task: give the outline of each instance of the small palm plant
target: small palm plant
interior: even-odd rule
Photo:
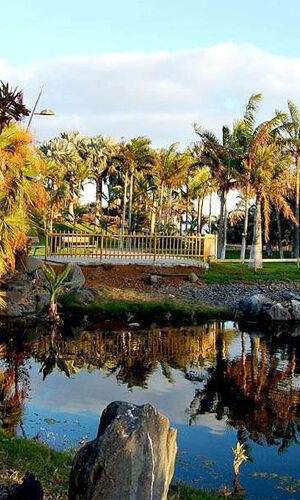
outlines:
[[[72,283],[66,281],[71,269],[70,263],[61,273],[57,274],[51,265],[46,264],[42,266],[42,271],[46,281],[45,285],[50,293],[50,297],[48,313],[48,317],[51,321],[58,322],[59,320],[59,315],[57,309],[57,296],[63,292],[67,286],[68,286]]]
[[[236,477],[239,475],[239,471],[241,464],[249,459],[249,457],[246,450],[245,445],[241,443],[238,440],[236,447],[232,449],[234,456],[233,469],[234,467],[234,473]]]

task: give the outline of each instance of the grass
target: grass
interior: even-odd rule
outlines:
[[[2,430],[0,430],[0,472],[1,482],[7,485],[10,485],[17,482],[21,482],[26,471],[30,471],[37,475],[42,484],[44,491],[48,498],[67,498],[68,485],[72,459],[71,455],[65,452],[60,451],[56,451],[43,444],[21,438],[16,438],[10,437]],[[220,500],[225,498],[214,493],[202,489],[200,490],[184,484],[178,484],[170,487],[168,498],[171,500]]]
[[[170,486],[168,497],[169,500],[220,500],[226,498],[223,496],[221,496],[216,493],[186,485],[182,483],[178,483],[178,484]]]
[[[201,273],[200,277],[204,279],[208,283],[228,283],[240,281],[245,282],[251,282],[260,280],[267,281],[291,281],[300,280],[300,270],[295,263],[279,263],[275,262],[273,263],[265,263],[263,269],[255,271],[249,268],[247,263],[243,264],[239,263],[211,263],[210,270]]]
[[[7,485],[17,482],[21,482],[26,471],[30,471],[36,474],[41,482],[46,492],[52,493],[60,493],[67,492],[70,471],[72,463],[71,455],[65,452],[56,451],[43,444],[30,440],[10,437],[2,430],[0,430],[0,473],[1,481],[5,481]]]
[[[209,319],[232,319],[233,315],[232,311],[225,307],[220,307],[205,305],[190,305],[177,302],[163,300],[159,301],[147,300],[148,301],[130,300],[123,300],[97,301],[86,304],[78,301],[71,295],[66,295],[61,298],[64,311],[67,315],[86,315],[90,318],[101,320],[123,320],[132,322],[135,321],[145,324],[150,324],[154,321],[160,324],[164,324],[191,323]]]

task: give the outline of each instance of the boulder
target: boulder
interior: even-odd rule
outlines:
[[[250,317],[248,318],[261,316],[263,312],[266,307],[271,307],[274,302],[263,294],[256,294],[241,300],[239,303],[239,309],[243,312],[244,316]]]
[[[73,290],[82,288],[84,286],[85,282],[85,278],[83,273],[79,265],[75,264],[71,264],[71,267],[70,272],[66,280],[66,281],[71,284],[68,286],[69,290]]]
[[[300,321],[300,302],[297,300],[291,300],[290,303],[290,312],[293,320],[296,321]]]
[[[34,274],[38,269],[42,267],[43,263],[43,259],[39,259],[31,255],[28,255],[23,258],[22,259],[22,267],[24,271],[30,274]]]
[[[22,484],[16,484],[12,486],[9,498],[11,500],[43,500],[44,496],[43,493],[43,489],[41,484],[37,477],[33,474],[29,472],[26,472]]]
[[[294,293],[289,291],[286,291],[282,293],[282,297],[283,299],[292,300],[300,301],[300,295]]]
[[[93,301],[97,298],[98,294],[96,290],[92,288],[88,287],[84,288],[78,288],[72,291],[72,294],[75,299],[79,302],[87,303]]]
[[[160,276],[152,274],[148,276],[148,280],[147,280],[150,285],[153,285],[158,283],[160,279]]]
[[[113,402],[103,411],[96,439],[85,446],[77,453],[71,472],[69,488],[69,500],[151,500],[166,500],[169,487],[173,474],[177,449],[176,440],[177,431],[170,428],[170,421],[149,404],[138,406],[124,402]]]
[[[22,306],[18,304],[12,303],[7,303],[7,305],[2,309],[0,309],[0,316],[2,316],[10,318],[17,318],[22,316]]]
[[[281,304],[280,303],[276,303],[269,307],[264,311],[264,316],[268,319],[269,319],[273,321],[291,321],[292,318],[290,313],[288,309]]]
[[[188,276],[188,280],[192,283],[194,283],[198,281],[198,276],[194,273],[190,273]]]

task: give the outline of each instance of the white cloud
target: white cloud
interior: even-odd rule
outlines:
[[[288,98],[300,103],[300,58],[289,58],[270,54],[248,44],[223,43],[211,47],[171,52],[86,55],[60,57],[49,60],[34,62],[21,66],[13,66],[0,58],[0,78],[24,89],[26,104],[31,107],[41,85],[45,85],[40,105],[41,109],[46,107],[55,110],[55,117],[34,117],[33,126],[39,141],[58,134],[63,129],[78,129],[83,133],[89,135],[101,133],[127,138],[139,135],[149,135],[157,147],[179,140],[183,145],[195,139],[192,125],[194,121],[219,133],[224,122],[230,124],[242,115],[245,105],[250,94],[262,91],[264,95],[260,116],[261,120],[271,116],[275,108],[284,109]]]
[[[262,119],[271,115],[275,108],[284,108],[288,98],[298,101],[300,74],[300,59],[292,59],[270,54],[248,44],[237,45],[227,43],[205,48],[172,52],[113,54],[61,57],[46,61],[34,62],[21,66],[12,66],[6,61],[0,60],[0,77],[24,88],[26,102],[31,106],[42,84],[45,88],[40,106],[53,108],[56,113],[55,118],[36,117],[33,125],[40,140],[59,133],[61,129],[79,128],[85,134],[104,133],[127,137],[142,134],[151,136],[155,145],[163,145],[178,140],[184,143],[194,139],[191,125],[195,121],[218,132],[223,123],[230,123],[241,115],[249,95],[254,92],[262,91],[264,95],[261,115]]]

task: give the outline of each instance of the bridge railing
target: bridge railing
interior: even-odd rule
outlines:
[[[121,259],[153,259],[154,263],[158,258],[177,259],[200,259],[204,260],[215,259],[217,255],[217,236],[209,234],[197,235],[136,234],[126,235],[120,235],[74,232],[54,232],[46,236],[46,249],[45,247],[46,258],[55,257],[59,257],[72,258],[81,257],[100,260],[100,262],[110,258]]]

